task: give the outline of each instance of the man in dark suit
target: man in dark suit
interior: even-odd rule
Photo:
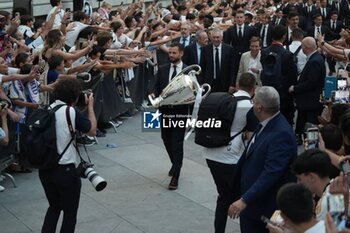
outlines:
[[[261,23],[259,27],[258,28],[259,35],[262,43],[262,48],[266,48],[266,47],[270,46],[270,45],[272,41],[272,36],[273,26],[270,24],[269,19],[270,21],[270,16],[266,14],[265,13],[262,17],[261,15]]]
[[[287,34],[285,39],[283,43],[285,45],[290,45],[292,41],[291,36],[293,30],[297,28],[301,28],[300,29],[304,31],[301,27],[299,27],[299,16],[297,12],[293,11],[288,14],[287,21],[288,26],[287,29]]]
[[[243,53],[249,51],[250,44],[249,42],[252,36],[258,36],[258,34],[255,28],[244,24],[245,20],[245,16],[244,11],[238,10],[236,14],[235,19],[236,25],[233,26],[228,29],[225,33],[223,42],[232,46],[233,48],[235,58],[233,66],[234,70],[234,75],[236,76],[238,71],[240,58]]]
[[[293,96],[288,92],[288,88],[296,83],[298,73],[296,63],[295,65],[293,54],[285,49],[282,43],[285,39],[286,35],[286,27],[279,25],[274,28],[272,32],[272,37],[273,41],[271,45],[267,48],[261,51],[261,56],[262,72],[260,76],[263,86],[266,85],[272,86],[279,92],[280,100],[280,108],[281,112],[286,118],[289,123],[293,125],[294,114],[295,110],[293,100]],[[265,62],[266,57],[271,53],[269,52],[273,52],[280,56],[281,56],[281,68],[280,77],[276,77],[278,82],[273,83],[265,73],[268,62]]]
[[[203,83],[208,83],[211,87],[211,92],[233,92],[236,80],[236,76],[234,74],[234,62],[236,58],[234,54],[233,49],[229,44],[222,43],[223,36],[223,32],[219,29],[213,29],[210,36],[211,44],[209,44],[203,48],[201,58],[201,63],[203,78]]]
[[[321,6],[318,10],[317,13],[321,15],[323,20],[324,21],[328,20],[330,17],[331,8],[327,6],[327,0],[321,0]]]
[[[208,37],[207,33],[203,30],[200,30],[196,32],[195,38],[196,42],[184,48],[184,56],[182,57],[182,61],[187,65],[198,64],[199,66],[201,56],[202,48],[208,44]]]
[[[190,25],[187,23],[182,23],[181,26],[181,37],[175,39],[171,42],[177,42],[183,45],[184,48],[194,43],[195,43],[195,38],[191,36],[190,31]]]
[[[327,21],[323,24],[329,28],[330,28],[331,33],[325,36],[325,40],[328,41],[338,40],[340,37],[339,33],[340,33],[343,26],[343,23],[339,20],[338,19],[338,13],[337,11],[333,11],[329,14],[331,15],[331,19]],[[335,73],[336,73],[335,67],[336,63],[335,59],[331,56],[327,56],[327,62],[329,66],[329,75],[331,76]]]
[[[319,122],[318,117],[321,113],[322,109],[322,105],[319,100],[320,95],[322,92],[324,84],[324,79],[326,75],[326,69],[324,59],[321,55],[317,50],[317,45],[315,39],[311,37],[305,37],[302,42],[302,49],[304,53],[308,58],[308,60],[300,76],[296,85],[292,85],[289,89],[289,92],[294,93],[296,106],[298,114],[295,132],[300,135],[304,132],[305,123],[309,122],[317,125]]]
[[[341,10],[340,15],[342,20],[343,19],[344,21],[344,25],[346,26],[350,26],[350,0],[344,0],[342,1],[341,2]]]
[[[240,223],[241,233],[267,233],[266,224],[261,221],[261,216],[271,217],[276,208],[276,196],[279,189],[283,184],[295,181],[295,177],[290,170],[290,166],[297,155],[297,147],[295,137],[292,128],[281,113],[279,111],[279,97],[278,92],[272,87],[264,86],[255,90],[255,96],[253,100],[253,110],[260,123],[253,135],[237,165],[237,170],[236,181],[239,185],[238,189],[238,200],[232,203],[227,214],[232,218],[236,218],[240,217]]]
[[[318,32],[325,36],[325,38],[330,38],[331,34],[334,36],[332,31],[326,26],[322,24],[323,20],[322,16],[319,14],[315,14],[314,16],[313,23],[314,21],[314,26],[310,27],[307,31],[307,35],[316,39],[317,39]]]
[[[277,9],[275,13],[275,16],[272,22],[272,23],[274,26],[281,25],[286,26],[286,20],[283,16],[283,11],[281,9]]]
[[[161,117],[161,136],[167,152],[171,160],[172,166],[168,174],[172,178],[168,186],[169,190],[176,190],[178,187],[178,180],[180,175],[180,171],[182,166],[183,156],[183,145],[185,130],[184,126],[183,128],[169,125],[169,121],[175,122],[183,121],[187,121],[185,116],[189,113],[189,109],[188,105],[168,105],[160,107]],[[155,85],[153,93],[152,92],[153,97],[157,97],[162,91],[176,75],[176,74],[180,73],[182,69],[186,67],[181,60],[183,53],[183,48],[181,44],[177,43],[173,43],[169,48],[169,56],[170,64],[166,64],[160,67],[157,74],[156,79]],[[167,127],[164,126],[166,123]]]

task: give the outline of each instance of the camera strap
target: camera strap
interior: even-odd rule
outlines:
[[[68,147],[72,141],[76,138],[76,134],[73,128],[70,115],[69,106],[67,106],[66,111],[66,118],[68,125],[69,130],[71,135],[71,140],[67,147],[68,149]],[[76,143],[73,142],[73,146],[74,146],[79,156],[80,160],[81,161],[85,161],[82,157],[80,153],[80,151]],[[83,145],[87,156],[90,163],[91,163],[91,160],[88,153],[85,145]]]

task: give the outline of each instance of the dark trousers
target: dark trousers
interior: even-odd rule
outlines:
[[[307,122],[318,125],[319,124],[318,117],[321,114],[322,110],[322,109],[311,110],[303,109],[298,109],[298,113],[296,125],[296,129],[295,130],[296,134],[301,134],[303,133],[305,129],[305,125]]]
[[[215,213],[214,228],[215,226],[215,233],[225,233],[225,229],[227,221],[228,214],[228,210],[230,205],[233,201],[233,182],[235,174],[236,168],[236,164],[225,164],[210,160],[206,159],[207,163],[212,175],[217,188],[218,195]]]
[[[185,132],[185,128],[181,129],[168,129],[166,130],[162,129],[162,136],[163,142],[172,164],[171,171],[174,177],[175,177],[179,178],[183,160],[183,156],[184,152],[183,148]]]
[[[294,118],[295,108],[294,104],[293,99],[292,97],[288,97],[284,98],[280,98],[280,111],[284,116],[290,125],[293,126],[294,122]]]
[[[246,217],[248,216],[241,215],[240,218],[240,225],[241,233],[269,233],[269,231],[266,227],[266,224],[264,223],[259,219],[253,219]]]
[[[63,220],[61,228],[60,233],[73,233],[75,229],[78,208],[79,204],[81,187],[81,180],[77,172],[74,164],[70,164],[66,165],[58,165],[55,169],[51,170],[39,170],[39,176],[49,203],[49,207],[46,213],[45,219],[42,228],[42,233],[55,233],[56,231],[57,224],[61,211],[63,211]]]

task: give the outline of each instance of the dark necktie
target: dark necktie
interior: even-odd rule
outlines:
[[[218,48],[215,48],[216,52],[215,53],[215,78],[218,79],[220,78],[220,69],[219,56],[219,52]]]
[[[186,45],[187,38],[185,37],[183,37],[182,42],[183,47],[187,46]]]
[[[263,43],[263,47],[264,45],[264,43],[266,31],[266,26],[264,25],[262,26],[261,39]]]
[[[310,5],[308,8],[308,13],[311,13],[312,9],[312,7]]]
[[[239,33],[238,34],[239,38],[242,38],[243,36],[242,29],[241,25],[239,28]]]
[[[174,69],[171,77],[171,81],[177,74],[177,71],[176,70],[177,66],[175,65],[173,65],[173,69]]]
[[[276,21],[275,25],[279,25],[279,20],[281,19],[276,19]]]
[[[320,31],[320,27],[317,27],[317,32],[319,35]]]
[[[333,22],[332,29],[335,30],[336,28],[336,24],[334,20]]]

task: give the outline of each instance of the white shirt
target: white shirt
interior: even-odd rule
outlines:
[[[74,25],[73,30],[67,32],[65,40],[65,44],[69,46],[69,47],[73,47],[77,39],[80,32],[87,27],[89,26],[87,25],[77,21],[71,23]]]
[[[198,64],[200,64],[201,52],[201,47],[197,42],[196,44],[197,54]]]
[[[263,36],[263,30],[265,34],[264,33],[264,38],[261,38],[262,42],[263,47],[267,47],[268,46],[267,43],[268,25],[269,26],[268,24],[264,24],[261,29],[260,36],[261,37]]]
[[[71,135],[68,127],[68,123],[66,117],[66,110],[67,106],[63,106],[55,112],[56,123],[57,151],[60,155],[61,154],[71,139]],[[73,145],[73,143],[71,143],[59,162],[60,165],[69,164],[73,163],[76,164],[77,152]],[[70,116],[73,129],[74,131],[75,129],[75,121],[76,113],[73,107],[70,107]],[[57,100],[49,106],[54,107],[60,104],[65,104],[65,103],[59,100]]]
[[[216,65],[215,67],[216,61],[216,48],[218,49],[219,57],[219,66],[221,70],[221,58],[222,50],[221,52],[222,48],[222,44],[221,44],[217,47],[213,46],[213,56],[214,72],[214,77],[212,78],[217,79],[216,74]]]
[[[302,50],[301,48],[297,55],[298,60],[297,65],[298,74],[300,74],[304,67],[307,61],[307,57]],[[290,52],[295,53],[299,46],[301,46],[301,41],[292,41],[292,42],[289,46],[289,48]],[[286,46],[285,47],[286,49]]]
[[[210,160],[225,164],[236,164],[240,158],[245,148],[241,133],[232,140],[230,145],[216,148],[204,148],[203,153],[203,157]],[[253,106],[251,100],[243,100],[237,102],[237,107],[233,122],[235,122],[231,126],[231,136],[233,136],[239,132],[245,127],[247,122],[246,116],[251,107]],[[239,90],[233,94],[237,97],[240,96],[244,96],[251,97],[248,93],[242,90]]]
[[[317,27],[315,24],[314,34],[314,38],[317,39],[318,32],[319,33],[321,33],[321,26]]]
[[[61,25],[61,22],[65,12],[64,11],[62,8],[60,11],[59,10],[55,17],[54,23],[52,29],[60,29]],[[53,7],[48,14],[46,20],[47,21],[49,20],[51,16],[54,12],[56,8],[57,7]]]
[[[25,25],[19,25],[17,29],[18,29],[18,30],[24,38],[31,38],[34,34],[31,28]]]
[[[190,37],[191,39],[190,35],[186,37],[180,37],[180,41],[179,41],[183,46],[184,47],[188,46],[190,43]],[[185,38],[185,43],[183,43],[183,41]]]
[[[169,84],[172,78],[172,75],[174,71],[174,65],[176,66],[176,74],[179,74],[181,71],[183,66],[183,62],[181,60],[177,65],[173,64],[173,63],[170,64],[169,77]]]
[[[304,232],[305,233],[326,233],[326,231],[325,224],[323,220],[320,220],[319,222]]]
[[[239,36],[239,30],[241,27],[242,36],[243,38],[244,34],[244,24],[240,25],[242,26],[237,25],[237,36]]]

